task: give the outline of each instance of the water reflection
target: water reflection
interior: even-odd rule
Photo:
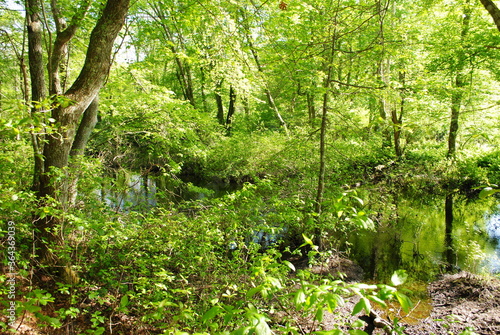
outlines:
[[[459,268],[475,272],[485,271],[495,273],[500,272],[499,256],[500,252],[500,209],[493,198],[471,202],[451,194],[445,197],[430,199],[417,199],[394,197],[385,206],[391,210],[382,213],[377,232],[362,232],[350,238],[352,255],[371,277],[380,280],[385,280],[397,269],[406,269],[415,279],[432,280],[439,274],[454,268]]]
[[[486,265],[492,273],[500,273],[500,206],[498,206],[494,212],[485,215],[485,219],[487,223],[486,227],[488,235],[491,240],[492,245],[495,245],[495,249],[490,252],[490,257],[488,257],[486,261]]]

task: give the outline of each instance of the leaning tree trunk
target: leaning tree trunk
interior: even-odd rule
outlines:
[[[47,136],[43,151],[43,173],[39,174],[38,196],[42,201],[48,198],[59,200],[67,199],[66,188],[58,189],[50,172],[55,169],[65,169],[68,165],[70,152],[74,142],[82,115],[96,97],[104,83],[111,67],[111,57],[114,41],[122,27],[129,7],[129,0],[108,0],[103,11],[92,32],[90,38],[85,62],[79,75],[73,84],[63,97],[72,103],[55,105],[51,115],[58,127],[57,132]],[[53,275],[60,275],[68,281],[73,282],[78,279],[68,265],[68,260],[63,260],[57,253],[57,249],[64,247],[64,236],[60,226],[60,220],[55,216],[48,215],[35,220],[35,247],[37,251],[38,261],[49,267]]]
[[[75,205],[77,194],[77,185],[79,180],[78,173],[80,163],[80,159],[84,154],[85,148],[92,132],[98,120],[98,113],[99,99],[97,95],[96,97],[84,112],[70,152],[70,174],[73,174],[68,178],[67,185],[67,190],[65,190],[67,199],[62,200],[69,205]]]
[[[480,0],[482,4],[489,13],[498,29],[500,32],[500,10],[492,0]]]

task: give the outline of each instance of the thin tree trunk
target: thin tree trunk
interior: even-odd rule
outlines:
[[[274,99],[265,79],[264,69],[261,65],[259,57],[257,51],[252,43],[250,35],[247,28],[246,32],[246,36],[247,42],[251,52],[259,73],[264,80],[265,86],[265,92],[268,104],[270,108],[274,113],[281,126],[285,131],[287,135],[289,134],[288,129],[286,123],[282,117],[280,111],[275,103]]]
[[[319,151],[320,157],[319,162],[318,181],[316,193],[315,206],[314,211],[316,215],[316,223],[317,227],[315,230],[315,243],[320,249],[324,249],[324,242],[322,236],[323,232],[321,219],[323,198],[324,194],[325,182],[326,160],[326,139],[328,110],[329,92],[332,81],[333,71],[333,62],[335,55],[335,46],[337,38],[336,34],[336,30],[333,31],[329,53],[326,58],[327,74],[323,85],[324,91],[322,109],[322,118],[320,132],[320,142]]]
[[[310,124],[312,124],[314,121],[316,117],[316,111],[314,98],[314,94],[310,92],[307,92],[306,95],[307,104],[308,108],[308,116]]]
[[[162,27],[164,35],[170,49],[174,56],[174,59],[177,66],[177,78],[181,87],[182,92],[185,99],[190,102],[191,105],[196,108],[196,104],[193,87],[191,70],[189,64],[181,59],[178,52],[174,35],[169,27],[166,23],[168,19],[160,3],[156,4],[150,1],[150,5],[154,12],[154,15],[149,15]]]
[[[219,124],[224,125],[225,125],[224,111],[224,107],[222,97],[220,93],[220,90],[222,86],[222,80],[217,83],[215,93],[215,98],[217,106],[217,117]]]
[[[31,102],[41,102],[46,98],[45,77],[43,57],[42,37],[41,6],[38,0],[27,0],[26,4],[28,48],[28,55],[31,84]],[[34,158],[34,163],[33,182],[32,189],[36,192],[40,192],[40,179],[44,172],[44,165],[42,156],[43,150],[43,135],[39,135],[32,132],[31,136]],[[40,110],[33,105],[31,112],[33,118]]]
[[[400,82],[402,86],[400,93],[400,111],[398,116],[397,110],[395,107],[392,109],[391,114],[393,126],[393,130],[394,144],[395,152],[397,157],[402,157],[403,151],[401,145],[401,136],[403,124],[403,120],[405,100],[405,92],[404,94],[405,86],[405,74],[402,70],[399,75]]]
[[[455,157],[456,153],[458,130],[459,132],[459,121],[463,96],[463,87],[467,84],[464,71],[466,60],[466,58],[463,45],[468,34],[470,26],[471,9],[468,0],[464,6],[461,36],[461,48],[457,56],[458,60],[457,70],[455,78],[453,82],[453,88],[451,100],[451,114],[448,141],[448,151],[447,156],[451,158]]]
[[[237,96],[232,85],[230,87],[229,97],[229,101],[228,112],[226,120],[226,124],[229,130],[232,122],[232,118],[235,112],[235,105]]]

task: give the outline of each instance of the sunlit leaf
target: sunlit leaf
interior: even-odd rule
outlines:
[[[394,272],[391,278],[391,281],[394,286],[398,286],[403,284],[407,280],[408,276],[408,275],[405,270],[398,270]]]

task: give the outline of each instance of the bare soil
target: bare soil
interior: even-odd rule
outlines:
[[[415,325],[407,327],[405,333],[410,334],[458,334],[470,328],[477,334],[491,335],[500,334],[500,280],[495,278],[486,278],[465,272],[451,275],[445,275],[440,279],[430,284],[428,288],[428,292],[432,302],[432,307],[429,317],[421,320]]]

